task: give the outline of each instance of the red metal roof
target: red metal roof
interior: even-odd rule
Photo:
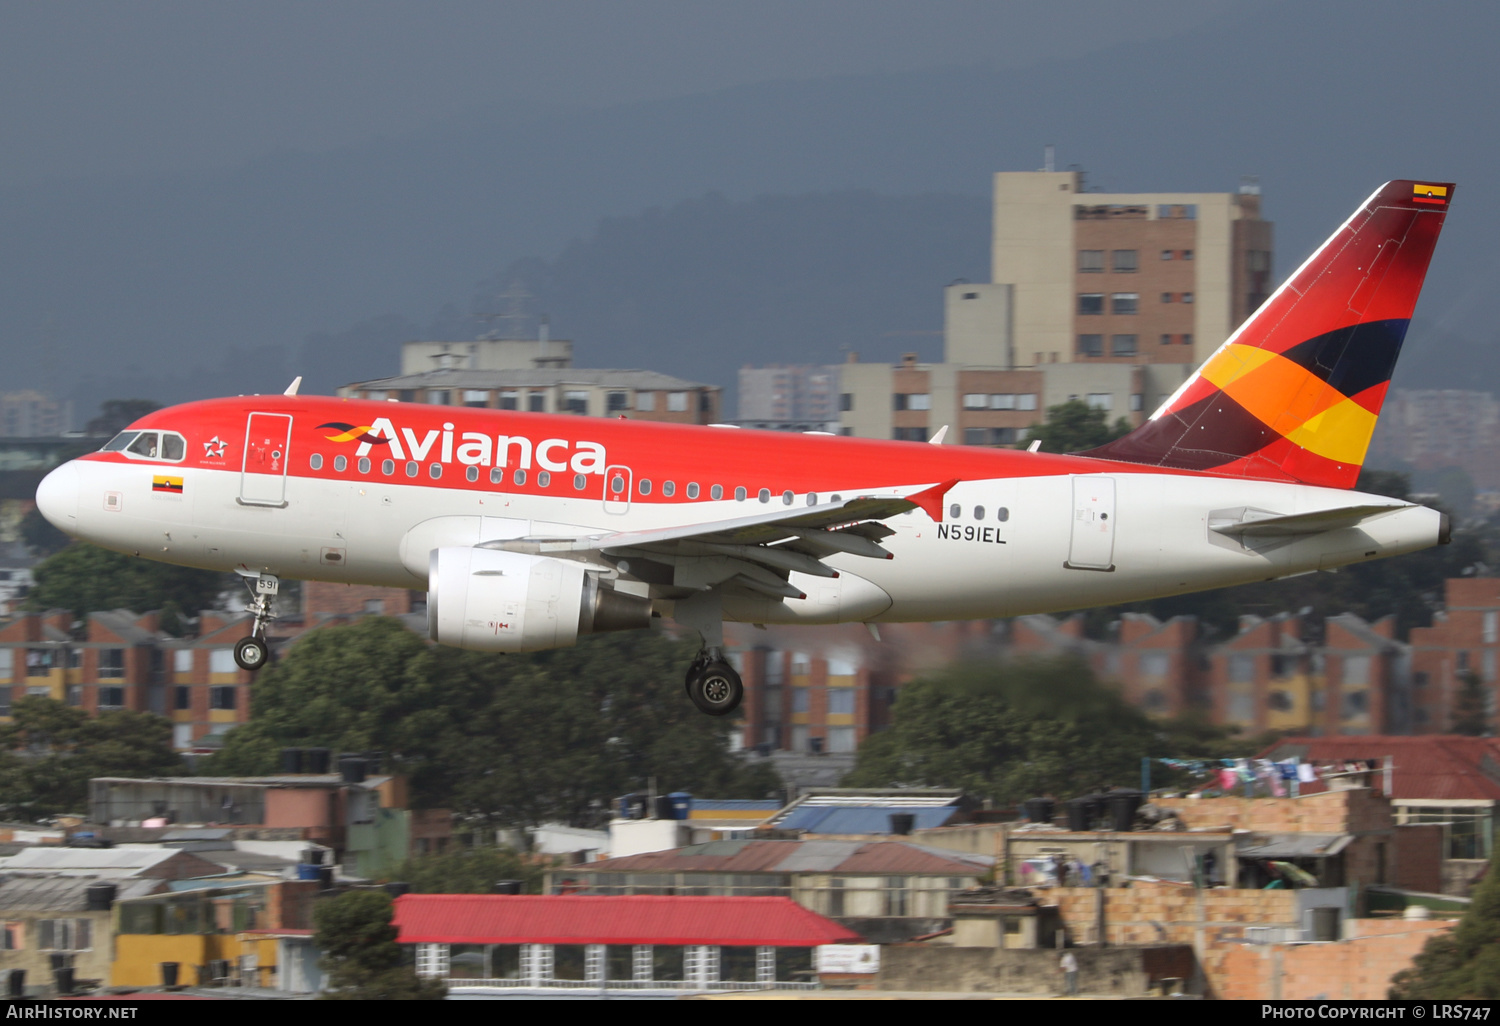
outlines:
[[[863,937],[785,897],[748,897],[552,895],[406,895],[396,898],[394,924],[399,928],[398,943],[499,944],[715,945],[808,947],[832,943],[862,943]]]
[[[1395,799],[1479,799],[1500,800],[1500,739],[1452,735],[1421,735],[1413,736],[1347,736],[1283,738],[1261,755],[1275,760],[1295,755],[1312,764],[1334,763],[1349,760],[1383,760],[1389,755],[1393,762],[1391,797]],[[1322,790],[1322,784],[1303,784],[1302,794]],[[1375,777],[1377,788],[1381,778]]]

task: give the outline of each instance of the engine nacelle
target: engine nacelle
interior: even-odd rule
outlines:
[[[480,548],[456,547],[431,550],[429,569],[428,612],[429,637],[439,643],[466,649],[509,652],[535,651],[574,645],[579,634],[649,627],[652,607],[649,598],[618,593],[577,562]]]

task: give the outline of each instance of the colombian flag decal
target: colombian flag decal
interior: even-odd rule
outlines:
[[[1448,198],[1448,190],[1446,186],[1418,183],[1414,183],[1413,188],[1413,202],[1435,205],[1446,205]]]
[[[158,494],[167,494],[182,495],[184,491],[184,479],[180,477],[160,476],[153,476],[152,491]]]

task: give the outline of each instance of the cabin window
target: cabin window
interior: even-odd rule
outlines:
[[[514,484],[518,486],[525,485],[527,478],[527,470],[517,468],[513,473],[512,479]]]
[[[477,482],[479,475],[477,466],[470,466],[466,468],[466,479],[470,482]]]
[[[429,465],[429,476],[433,479],[439,479],[442,474],[442,466],[439,462],[434,462]]]
[[[748,496],[747,488],[740,486],[735,489],[735,497],[736,501],[744,501]]]
[[[974,509],[974,518],[976,521],[980,521],[984,520],[986,512],[984,506],[976,506]]]
[[[784,505],[792,505],[794,498],[793,492],[789,490],[783,493],[782,499]]]
[[[419,472],[419,464],[415,461],[407,461],[405,470],[407,478],[416,478]]]
[[[581,491],[585,489],[587,483],[586,476],[582,474],[575,474],[574,479],[574,489]]]
[[[1007,522],[1009,518],[1009,510],[1005,507],[999,507],[996,512],[996,519],[1001,522]]]
[[[323,458],[321,454],[317,454],[315,453],[310,456],[309,464],[311,469],[315,471],[321,470],[323,463]]]
[[[550,473],[546,471],[539,471],[536,484],[543,488],[550,486]]]
[[[499,468],[492,468],[490,472],[489,479],[491,484],[498,484],[502,483],[504,475],[503,469]]]
[[[395,464],[393,460],[389,459],[382,460],[381,471],[383,475],[388,476],[394,474],[395,468]]]
[[[686,494],[689,499],[698,499],[700,492],[697,482],[690,482],[687,486]]]
[[[347,467],[347,458],[341,454],[335,457],[334,464],[334,468],[336,472],[344,472]]]
[[[639,482],[639,493],[644,496],[650,494],[652,490],[652,482],[648,479],[641,479]]]
[[[362,474],[369,474],[371,467],[371,461],[366,457],[361,457],[358,462],[358,472]]]
[[[809,493],[807,497],[807,506],[815,506],[818,502],[818,497],[817,493]]]
[[[672,497],[675,493],[675,484],[671,481],[667,481],[662,483],[662,495],[665,497]]]
[[[771,493],[769,489],[765,488],[761,488],[758,493],[758,501],[764,504],[769,502]]]
[[[949,510],[949,516],[953,519],[959,519],[961,515],[961,506],[956,503],[950,505]]]
[[[716,484],[710,488],[710,497],[714,500],[720,500],[723,496],[723,486]]]

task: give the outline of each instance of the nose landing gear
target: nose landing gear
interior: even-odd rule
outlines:
[[[241,572],[253,596],[251,604],[247,605],[246,610],[254,614],[252,634],[239,640],[233,647],[233,658],[240,668],[250,672],[256,672],[269,661],[269,648],[264,639],[269,623],[276,618],[273,610],[275,597],[279,590],[279,578],[269,574],[248,574]]]

